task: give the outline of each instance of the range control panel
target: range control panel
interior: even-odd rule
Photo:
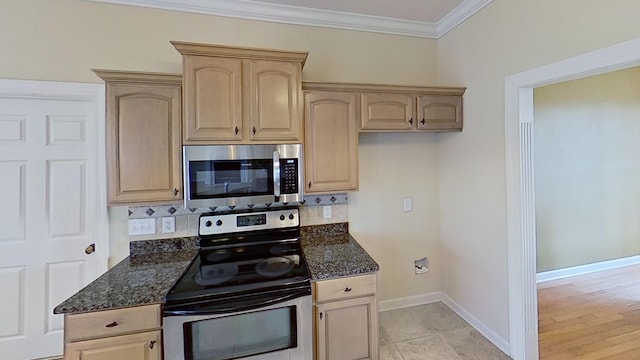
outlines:
[[[285,209],[271,209],[263,211],[254,211],[246,213],[208,214],[201,215],[199,221],[199,235],[216,235],[220,234],[280,228],[295,227],[299,226],[299,210],[296,208],[289,208]]]

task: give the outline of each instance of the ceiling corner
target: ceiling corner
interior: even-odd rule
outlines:
[[[465,21],[493,1],[494,0],[466,0],[436,23],[436,38],[439,38],[457,26]]]

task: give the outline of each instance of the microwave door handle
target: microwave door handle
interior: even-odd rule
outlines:
[[[279,202],[281,193],[280,192],[281,169],[280,168],[280,157],[279,153],[276,149],[273,153],[273,172],[274,192],[275,202]]]

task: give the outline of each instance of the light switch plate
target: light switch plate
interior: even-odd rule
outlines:
[[[330,219],[332,216],[332,209],[330,205],[326,205],[328,206],[323,206],[323,215],[324,219]]]
[[[406,212],[411,212],[412,210],[412,198],[410,197],[406,198],[403,198],[403,211]]]

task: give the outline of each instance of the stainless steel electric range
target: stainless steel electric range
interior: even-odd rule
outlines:
[[[290,359],[309,360],[313,359],[312,328],[312,306],[310,277],[300,243],[299,213],[297,208],[281,208],[258,211],[203,214],[199,220],[199,238],[201,250],[167,295],[163,309],[164,352],[166,360],[224,360],[228,359],[275,360]]]

